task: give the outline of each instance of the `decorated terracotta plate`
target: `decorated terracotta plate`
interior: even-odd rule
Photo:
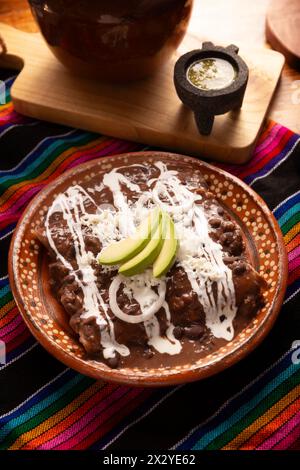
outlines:
[[[272,214],[262,199],[250,188],[241,181],[222,170],[193,158],[162,152],[141,152],[102,158],[71,169],[40,192],[25,211],[14,233],[9,256],[9,276],[16,303],[29,329],[39,342],[60,361],[81,373],[100,379],[139,386],[161,386],[197,380],[219,372],[240,360],[260,343],[273,326],[283,301],[287,280],[287,259],[281,232]],[[135,234],[144,232],[149,214],[156,214],[143,243]],[[153,234],[159,234],[157,242]]]

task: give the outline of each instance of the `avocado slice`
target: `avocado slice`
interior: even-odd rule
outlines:
[[[150,213],[146,220],[139,225],[135,233],[132,237],[121,240],[118,242],[110,244],[109,246],[102,250],[98,258],[98,263],[105,265],[112,265],[121,264],[132,258],[144,249],[145,246],[149,243],[151,236],[160,224],[161,216],[161,210],[156,209]]]
[[[175,259],[178,247],[178,241],[176,237],[175,226],[171,218],[167,213],[163,213],[162,216],[163,243],[161,250],[153,265],[153,276],[156,278],[160,277],[165,274],[166,274],[172,265]]]
[[[119,268],[119,273],[127,276],[131,276],[142,273],[146,268],[153,264],[154,260],[156,259],[160,252],[163,243],[162,234],[162,229],[160,222],[151,239],[148,243],[143,250],[134,257],[128,261]]]

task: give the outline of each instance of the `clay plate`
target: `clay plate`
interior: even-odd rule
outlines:
[[[127,384],[145,386],[163,386],[197,380],[219,372],[240,360],[260,343],[272,327],[282,304],[287,282],[287,257],[280,229],[272,214],[262,199],[250,188],[241,181],[228,173],[191,157],[159,152],[141,152],[137,154],[127,154],[106,157],[83,164],[65,173],[42,190],[27,208],[17,226],[11,244],[9,256],[9,276],[12,289],[17,305],[29,329],[39,342],[54,356],[65,364],[81,373],[95,378]],[[54,299],[49,289],[49,282],[45,251],[35,240],[33,228],[40,222],[56,195],[71,185],[85,181],[104,171],[130,163],[130,159],[133,155],[142,163],[153,161],[163,157],[172,160],[191,162],[200,169],[211,189],[216,195],[221,203],[227,206],[244,233],[246,244],[254,265],[268,282],[269,287],[265,294],[265,306],[236,337],[218,350],[192,363],[188,362],[177,366],[169,367],[150,368],[146,358],[144,367],[111,369],[102,363],[87,359],[84,350],[69,329],[63,309]]]

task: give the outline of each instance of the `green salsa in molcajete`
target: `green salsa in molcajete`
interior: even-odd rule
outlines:
[[[220,58],[203,58],[191,64],[187,71],[187,78],[192,85],[202,90],[217,90],[222,89],[230,85],[235,79],[237,75],[237,72],[235,68],[230,62]]]

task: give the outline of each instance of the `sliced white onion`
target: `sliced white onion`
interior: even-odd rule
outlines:
[[[110,307],[114,315],[121,320],[131,324],[135,324],[147,321],[156,313],[158,312],[163,305],[165,300],[166,287],[165,283],[161,283],[158,288],[158,297],[156,301],[145,311],[139,315],[129,315],[123,312],[119,307],[117,301],[117,295],[119,288],[123,281],[121,276],[116,276],[116,277],[111,284],[109,290],[109,299]]]

